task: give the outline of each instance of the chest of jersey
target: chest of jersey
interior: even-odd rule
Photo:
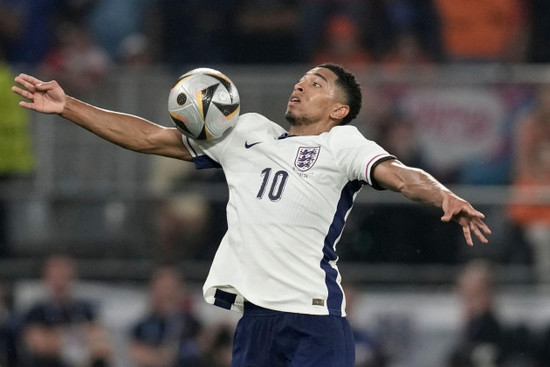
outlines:
[[[273,216],[279,220],[284,217],[294,224],[316,220],[330,221],[340,198],[342,189],[348,181],[331,153],[330,148],[317,137],[289,137],[282,139],[270,139],[259,140],[247,139],[240,142],[234,142],[231,154],[228,159],[232,161],[224,168],[230,191],[230,196],[240,208],[247,208],[246,213],[261,213],[262,217]]]

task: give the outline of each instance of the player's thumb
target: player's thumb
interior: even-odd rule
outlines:
[[[443,216],[441,217],[441,221],[446,222],[452,221],[451,220],[453,216],[452,212],[445,212]]]

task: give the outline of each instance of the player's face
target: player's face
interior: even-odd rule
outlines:
[[[291,125],[306,125],[311,124],[328,119],[333,109],[335,103],[338,103],[338,88],[336,84],[337,77],[331,70],[321,67],[317,67],[307,72],[296,84],[288,102],[285,116]]]

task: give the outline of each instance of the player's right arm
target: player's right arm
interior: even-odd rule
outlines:
[[[21,87],[13,86],[11,90],[27,100],[19,102],[20,106],[42,113],[55,113],[90,131],[104,139],[127,149],[142,153],[159,155],[187,161],[191,161],[192,157],[183,143],[180,132],[175,128],[167,128],[153,123],[137,116],[101,109],[78,100],[66,95],[63,90],[56,81],[44,82],[27,74],[21,74],[14,79]]]
[[[484,222],[484,214],[474,209],[470,203],[459,197],[429,174],[421,169],[407,166],[395,159],[383,161],[375,167],[373,176],[376,181],[381,187],[394,191],[399,192],[408,198],[417,202],[433,205],[442,209],[443,213],[441,220],[445,222],[454,221],[462,227],[464,236],[468,245],[473,246],[472,234],[476,236],[482,243],[487,243],[488,241],[485,235],[491,234],[491,230]]]

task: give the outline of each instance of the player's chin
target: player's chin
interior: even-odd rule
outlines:
[[[309,125],[313,123],[313,120],[309,118],[305,115],[298,115],[294,113],[290,112],[292,113],[286,113],[285,116],[286,120],[288,121],[291,126],[304,126]]]
[[[296,115],[292,113],[288,107],[287,110],[285,114],[285,118],[292,126],[297,125],[297,120]]]

